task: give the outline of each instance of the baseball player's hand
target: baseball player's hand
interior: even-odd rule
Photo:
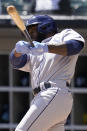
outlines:
[[[41,43],[36,41],[33,41],[34,47],[30,47],[31,53],[34,55],[39,56],[37,55],[42,55],[44,53],[48,52],[48,47],[45,43]]]
[[[36,55],[41,55],[46,52],[48,52],[48,46],[44,43],[40,43],[36,41],[33,41],[34,47],[30,47],[32,46],[27,42],[23,41],[19,41],[18,43],[17,41],[15,48],[16,48],[16,52],[24,54],[28,54],[28,53],[38,56]]]
[[[17,41],[15,48],[17,53],[27,54],[30,53],[30,49],[31,45],[27,42],[23,41],[19,41],[18,43]]]

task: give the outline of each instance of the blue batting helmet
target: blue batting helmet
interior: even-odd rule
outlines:
[[[27,19],[26,26],[26,27],[30,27],[29,26],[37,24],[38,26],[38,32],[43,34],[47,34],[51,32],[57,32],[57,26],[55,21],[54,20],[54,19],[47,15],[38,15],[31,17],[28,21]]]

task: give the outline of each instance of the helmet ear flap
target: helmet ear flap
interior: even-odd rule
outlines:
[[[39,28],[43,29],[41,30],[46,30],[47,28],[45,25]]]
[[[39,24],[38,27],[38,32],[43,33],[41,34],[46,34],[54,32],[58,33],[57,32],[57,27],[55,23],[53,22],[49,22],[47,23]]]
[[[40,24],[42,25],[38,25],[38,32],[43,34],[47,34],[48,32],[47,31],[47,27],[48,26],[44,25]]]

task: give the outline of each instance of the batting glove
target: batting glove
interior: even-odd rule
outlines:
[[[30,48],[31,46],[28,42],[24,41],[19,41],[18,43],[17,41],[15,48],[16,48],[16,52],[24,54],[26,54],[30,53]]]
[[[39,56],[37,55],[42,55],[44,53],[48,52],[48,47],[45,43],[41,43],[36,41],[33,41],[34,47],[30,47],[31,53],[34,55]]]

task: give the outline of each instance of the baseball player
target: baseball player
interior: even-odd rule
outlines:
[[[82,49],[83,49],[84,45],[85,42],[83,37],[75,31],[72,29],[65,29],[59,33],[55,21],[50,16],[46,15],[36,15],[27,20],[26,27],[33,41],[34,47],[31,47],[30,43],[29,43],[25,41],[18,41],[15,46],[15,47],[10,54],[10,60],[13,66],[13,68],[27,72],[31,72],[31,78],[32,86],[34,97],[31,103],[30,108],[16,128],[15,131],[64,131],[64,125],[66,121],[68,116],[70,113],[72,108],[73,100],[69,87],[72,78],[74,74],[76,62],[79,54]]]

